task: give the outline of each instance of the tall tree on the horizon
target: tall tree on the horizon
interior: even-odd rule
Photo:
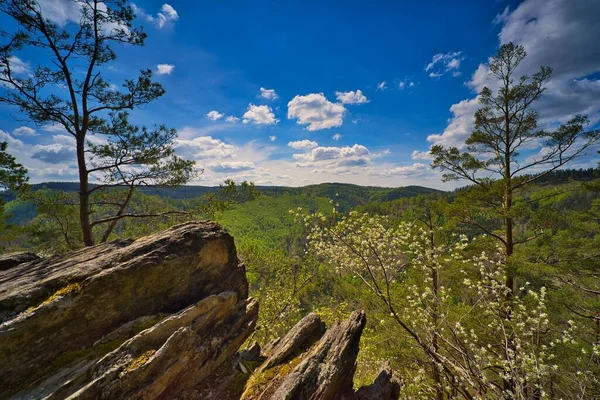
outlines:
[[[174,154],[173,144],[177,132],[162,125],[150,129],[129,124],[129,110],[145,105],[162,96],[166,92],[159,83],[153,82],[151,70],[143,70],[137,78],[125,80],[120,90],[102,78],[102,68],[116,59],[113,45],[143,45],[146,35],[141,28],[133,27],[134,12],[125,0],[69,0],[80,12],[79,23],[57,24],[44,15],[43,9],[37,0],[0,0],[0,11],[13,18],[20,28],[14,32],[0,31],[7,43],[0,45],[0,103],[16,106],[27,118],[38,125],[58,125],[74,138],[79,181],[78,206],[83,243],[87,246],[94,245],[94,226],[105,226],[100,241],[106,240],[119,219],[141,216],[127,213],[127,207],[136,186],[151,184],[177,186],[190,180],[194,172],[194,162],[181,159]],[[19,60],[16,55],[25,48],[35,49],[43,53],[44,62],[26,73],[17,68]],[[94,218],[94,206],[114,207],[113,215]],[[97,196],[102,189],[111,189],[112,197]],[[97,179],[102,183],[91,188],[89,182]],[[124,190],[114,190],[114,186],[123,186]],[[158,213],[143,216],[162,215]]]
[[[433,146],[431,150],[434,159],[431,165],[444,171],[443,180],[466,180],[473,184],[474,198],[483,202],[491,209],[497,211],[500,217],[503,232],[499,233],[472,218],[470,222],[500,242],[504,250],[505,261],[508,266],[516,245],[529,241],[532,237],[515,239],[515,197],[519,190],[574,160],[600,139],[600,130],[586,130],[589,121],[587,116],[578,115],[554,130],[544,130],[538,126],[538,114],[532,107],[533,103],[541,97],[552,74],[551,68],[542,66],[533,76],[515,77],[516,69],[527,55],[523,46],[510,43],[501,46],[496,55],[491,58],[488,66],[490,75],[499,84],[495,95],[490,88],[484,87],[479,94],[479,102],[482,106],[475,114],[475,129],[466,140],[466,150],[462,151],[456,147]],[[506,285],[511,294],[515,290],[514,273],[507,267],[506,276]],[[543,147],[539,154],[522,157],[522,151]]]
[[[501,243],[505,278],[505,292],[506,299],[503,318],[510,321],[514,315],[513,301],[515,290],[516,266],[512,264],[516,246],[533,240],[543,232],[524,229],[517,233],[515,221],[519,220],[526,226],[532,223],[523,219],[531,216],[526,202],[515,203],[517,196],[525,187],[583,154],[591,146],[600,139],[600,131],[595,130],[587,131],[588,117],[579,115],[554,130],[545,130],[538,127],[538,114],[532,107],[533,103],[541,97],[551,76],[551,68],[542,66],[533,76],[515,77],[517,68],[527,55],[523,46],[509,43],[501,46],[496,55],[491,58],[488,65],[490,76],[498,85],[495,95],[490,88],[484,87],[479,94],[479,102],[482,106],[475,114],[475,129],[466,140],[466,150],[462,151],[455,147],[448,148],[438,145],[432,147],[433,167],[444,171],[443,180],[467,180],[474,186],[462,194],[466,200],[462,216],[465,221]],[[513,393],[518,384],[514,371],[507,369],[504,373],[504,390],[508,393]],[[513,336],[508,336],[507,366],[511,357],[519,357]],[[521,152],[542,147],[544,150],[535,155],[522,156]]]

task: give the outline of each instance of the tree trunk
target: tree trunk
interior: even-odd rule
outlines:
[[[84,246],[92,246],[94,243],[90,221],[89,199],[90,195],[89,191],[88,174],[85,158],[85,143],[83,135],[77,138],[77,156],[79,175],[79,216]]]

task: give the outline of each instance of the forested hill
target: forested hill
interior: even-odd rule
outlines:
[[[442,191],[435,189],[418,186],[410,186],[394,188],[375,187],[338,183],[324,183],[299,187],[265,186],[255,186],[259,192],[272,196],[285,195],[305,195],[330,199],[337,198],[339,202],[352,206],[360,205],[374,201],[387,201]],[[189,199],[196,198],[208,193],[216,192],[221,187],[217,186],[202,186],[188,185],[172,189],[148,186],[142,186],[138,189],[143,193],[173,199]],[[77,192],[79,185],[75,182],[47,182],[32,185],[32,190],[48,189],[66,192]]]

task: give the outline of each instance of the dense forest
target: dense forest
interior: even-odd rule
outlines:
[[[600,398],[600,171],[595,167],[600,133],[585,115],[577,115],[558,126],[541,126],[535,107],[553,72],[544,65],[532,76],[517,76],[518,66],[528,56],[523,46],[504,43],[488,65],[494,85],[481,90],[472,133],[459,147],[435,145],[430,148],[431,166],[444,181],[455,181],[457,190],[445,191],[416,186],[388,188],[328,183],[300,187],[262,186],[230,180],[215,188],[189,185],[198,175],[194,160],[183,159],[175,151],[176,130],[163,125],[148,128],[130,123],[129,112],[160,98],[165,91],[148,70],[124,84],[124,92],[114,91],[97,70],[117,57],[110,44],[142,45],[147,35],[133,26],[134,12],[122,1],[109,13],[95,2],[83,2],[82,24],[75,34],[43,17],[41,9],[31,0],[0,1],[0,11],[14,19],[20,28],[13,33],[2,32],[9,39],[0,49],[0,103],[17,109],[23,117],[40,125],[59,124],[71,137],[77,163],[78,181],[28,184],[28,171],[12,157],[7,142],[0,143],[1,252],[30,251],[47,257],[122,238],[138,238],[190,220],[209,219],[220,223],[234,236],[239,259],[245,264],[251,294],[260,304],[259,324],[249,340],[265,345],[285,333],[308,312],[316,312],[328,325],[361,308],[369,318],[362,340],[354,385],[372,382],[378,367],[386,361],[402,380],[402,399],[567,399]],[[12,54],[26,47],[46,51],[51,61],[26,78],[11,70]],[[66,88],[64,99],[43,88],[49,84]],[[588,168],[571,169],[584,156]],[[80,71],[73,68],[71,56],[76,57]],[[531,155],[531,149],[541,147],[545,151]],[[101,142],[88,140],[96,135],[106,139]]]

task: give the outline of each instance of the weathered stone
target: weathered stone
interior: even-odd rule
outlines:
[[[207,298],[173,316],[167,318],[151,328],[141,332],[101,359],[83,376],[74,382],[70,382],[46,399],[171,399],[183,391],[195,386],[216,370],[223,362],[230,358],[253,331],[257,318],[258,307],[256,301],[238,302],[236,293],[229,292]]]
[[[0,255],[0,271],[4,271],[15,267],[21,264],[40,259],[37,255],[29,252],[22,252],[18,253],[13,253]]]
[[[241,351],[239,355],[241,359],[246,360],[253,361],[257,361],[261,359],[261,349],[259,344],[255,341],[254,341],[243,350]]]
[[[352,385],[361,334],[366,322],[366,317],[364,311],[354,311],[346,321],[335,325],[330,328],[312,350],[285,378],[270,398],[272,400],[295,399],[299,400],[310,399],[328,400],[343,396],[347,393],[351,396],[353,392]]]
[[[29,262],[0,272],[0,321],[4,321],[0,326],[0,397],[32,390],[43,382],[66,373],[75,364],[89,364],[121,344],[120,340],[128,337],[131,322],[141,317],[175,313],[212,295],[234,291],[238,303],[246,305],[247,283],[243,267],[239,267],[233,238],[217,224],[206,222],[194,222],[180,225],[163,232],[133,241],[116,241],[77,251],[70,255]],[[195,342],[196,332],[185,326],[178,335],[168,340],[171,346]],[[115,343],[101,339],[113,332],[118,332],[113,335]]]
[[[266,370],[285,362],[288,361],[296,355],[309,348],[314,343],[319,340],[326,330],[326,326],[315,313],[311,313],[302,319],[280,340],[269,350],[268,357],[259,370]]]
[[[399,398],[400,394],[401,385],[393,379],[393,375],[390,366],[386,363],[382,367],[378,376],[371,385],[359,388],[354,397],[355,400],[396,400]]]

